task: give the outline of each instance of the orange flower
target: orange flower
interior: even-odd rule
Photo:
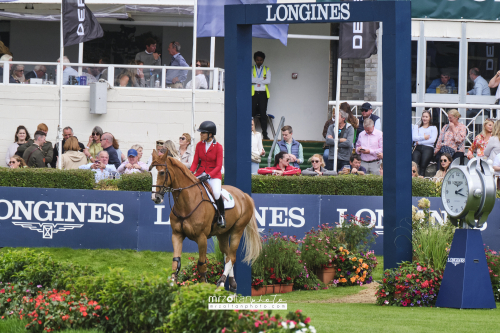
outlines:
[[[360,257],[359,262],[362,263],[363,261],[362,257],[361,259]]]

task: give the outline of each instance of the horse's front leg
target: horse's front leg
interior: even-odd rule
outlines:
[[[199,250],[199,258],[197,268],[198,266],[198,271],[201,277],[201,282],[207,282],[206,274],[207,268],[206,262],[207,244],[207,240],[206,236],[203,234],[198,237],[197,242]]]
[[[183,241],[185,237],[183,235],[179,234],[174,231],[172,235],[172,241],[174,252],[173,256],[172,269],[172,280],[176,283],[177,283],[178,277],[181,267],[181,258]]]

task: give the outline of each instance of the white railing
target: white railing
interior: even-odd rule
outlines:
[[[160,87],[152,87],[150,84],[139,88],[166,89],[171,89],[167,85],[165,79],[168,70],[185,70],[187,77],[183,84],[183,88],[178,89],[186,89],[185,86],[190,79],[193,67],[163,66],[131,65],[119,64],[102,64],[80,63],[68,63],[63,66],[78,68],[78,72],[81,77],[82,74],[82,67],[95,67],[107,69],[108,84],[112,87],[126,88],[128,87],[120,87],[114,83],[119,75],[117,69],[142,69],[145,71],[160,71],[155,73],[160,75]],[[42,65],[48,67],[50,66],[51,74],[56,77],[55,81],[46,85],[57,84],[59,76],[54,74],[59,64],[58,62],[39,62],[17,61],[0,61],[0,66],[4,68],[3,75],[3,81],[0,85],[14,84],[9,82],[10,72],[9,65],[18,65],[31,66]],[[209,86],[207,90],[220,91],[224,91],[225,75],[224,69],[213,67],[195,67],[195,71],[203,71],[208,77],[207,82]],[[30,71],[25,70],[24,75]],[[49,67],[46,71],[49,72]]]
[[[464,104],[442,103],[412,103],[412,108],[422,107],[433,115],[435,109],[439,109],[439,123],[435,124],[439,132],[444,125],[443,122],[448,122],[448,117],[447,112],[451,109],[463,110],[472,109],[479,110],[476,116],[467,119],[465,112],[461,112],[462,116],[459,121],[467,127],[466,147],[470,146],[476,136],[476,132],[481,132],[476,130],[481,127],[485,120],[489,118],[493,119],[493,109],[500,110],[500,105],[478,104]],[[351,106],[352,113],[357,117],[362,116],[358,111],[359,107],[366,101],[353,100],[341,101],[346,102]],[[381,121],[383,124],[382,113],[382,102],[369,102],[374,108],[374,114],[381,116]],[[412,113],[412,123],[416,124],[420,121],[420,117],[418,117]],[[328,105],[332,106],[336,106],[336,101],[329,101]],[[500,111],[497,111],[497,118],[500,117]]]

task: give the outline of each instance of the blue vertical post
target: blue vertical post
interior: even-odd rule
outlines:
[[[396,268],[401,261],[412,261],[412,251],[411,202],[412,198],[411,161],[411,32],[411,2],[395,2],[393,7],[389,9],[393,18],[383,22],[383,104],[384,114],[383,125],[384,167],[383,202],[384,216],[384,269]]]
[[[225,66],[226,80],[229,84],[225,84],[225,145],[224,149],[225,173],[224,184],[235,186],[251,196],[251,137],[250,133],[251,125],[251,77],[252,25],[240,24],[245,22],[245,6],[239,5],[225,6]],[[251,295],[251,266],[243,264],[242,242],[241,241],[236,256],[235,276],[238,286],[238,293],[247,296]]]

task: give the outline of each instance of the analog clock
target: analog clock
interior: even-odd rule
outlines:
[[[443,181],[442,188],[442,192],[445,196],[445,200],[443,200],[443,204],[446,210],[450,215],[454,216],[458,216],[462,214],[467,205],[468,198],[469,194],[469,187],[468,180],[463,170],[457,168],[453,168],[448,171]]]

